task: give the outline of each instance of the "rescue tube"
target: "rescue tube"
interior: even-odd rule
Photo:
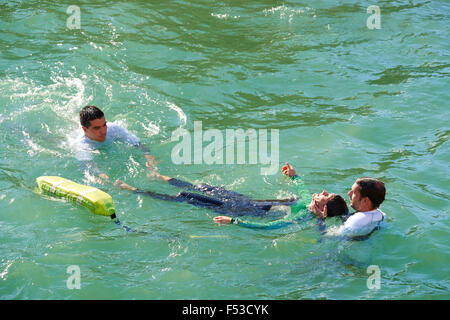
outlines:
[[[115,218],[115,207],[111,196],[97,188],[79,184],[67,179],[57,176],[40,176],[36,180],[39,190],[55,197],[65,199],[85,207],[95,214],[105,216],[110,216],[112,219]]]

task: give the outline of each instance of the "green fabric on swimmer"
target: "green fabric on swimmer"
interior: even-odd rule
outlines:
[[[268,229],[275,229],[284,227],[293,223],[296,221],[309,220],[314,217],[312,213],[308,210],[308,205],[311,199],[311,195],[308,189],[299,176],[295,175],[290,179],[295,183],[297,187],[297,194],[299,198],[296,204],[290,206],[290,214],[286,215],[284,218],[273,221],[267,222],[259,222],[251,221],[239,218],[233,218],[231,223],[241,226],[249,228]]]

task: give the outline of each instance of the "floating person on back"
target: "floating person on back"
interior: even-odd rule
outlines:
[[[199,207],[208,208],[216,212],[228,214],[234,216],[221,216],[214,218],[214,221],[221,223],[234,223],[245,227],[269,229],[280,228],[293,223],[304,222],[318,217],[319,228],[323,231],[324,226],[323,221],[326,217],[341,216],[348,214],[348,209],[345,201],[341,196],[334,194],[330,194],[325,191],[319,194],[315,194],[311,197],[310,193],[299,177],[295,174],[295,170],[291,166],[287,169],[288,163],[283,169],[286,175],[289,169],[292,179],[297,182],[297,189],[298,199],[260,200],[254,200],[236,192],[227,190],[222,187],[216,187],[205,184],[195,185],[173,178],[157,174],[158,178],[175,186],[201,192],[202,194],[184,191],[174,195],[161,194],[150,191],[140,190],[127,184],[120,180],[115,181],[115,185],[132,191],[136,193],[143,194],[163,200],[179,202],[186,202]],[[284,218],[272,222],[264,223],[249,222],[235,217],[244,216],[258,216],[263,217],[267,215],[270,210],[279,211],[282,207],[288,211]]]

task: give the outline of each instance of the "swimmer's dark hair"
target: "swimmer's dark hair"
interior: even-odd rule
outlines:
[[[344,199],[339,195],[334,195],[328,200],[326,204],[327,208],[327,217],[342,216],[343,216],[347,215],[349,211],[346,203]]]
[[[79,114],[80,116],[80,121],[81,125],[87,128],[89,128],[91,120],[95,120],[104,117],[104,113],[98,108],[96,106],[90,105],[92,106],[86,106],[81,110]]]
[[[361,198],[368,197],[372,204],[374,209],[378,208],[385,199],[386,190],[383,182],[378,180],[379,179],[365,177],[361,177],[354,182],[358,185]]]

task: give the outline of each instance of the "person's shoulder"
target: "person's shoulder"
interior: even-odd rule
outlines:
[[[353,213],[351,216],[350,215],[346,221],[347,222],[352,222],[363,219],[364,217],[364,213],[358,212]]]
[[[118,132],[128,134],[130,134],[126,128],[126,127],[116,122],[109,122],[108,125],[108,130],[111,130],[113,132]]]
[[[126,135],[126,129],[117,123],[115,122],[109,122],[108,125],[108,129],[107,134],[114,138],[118,138]]]
[[[353,214],[345,221],[344,226],[347,228],[356,228],[360,227],[365,224],[366,217],[364,213],[360,212],[356,212]]]
[[[126,128],[122,126],[117,123],[111,123],[109,124],[108,125],[108,131],[110,131],[111,137],[114,139],[121,139],[133,145],[138,145],[140,142],[139,138],[138,138],[133,134],[129,132]]]
[[[108,122],[108,125],[107,123],[108,130],[123,130],[124,128],[117,123],[115,122]]]
[[[374,223],[378,223],[385,218],[385,213],[378,209],[375,210],[367,212],[356,212],[347,219],[344,225],[348,227],[355,228],[360,228]],[[378,212],[381,217],[382,218],[377,217],[376,214]]]

